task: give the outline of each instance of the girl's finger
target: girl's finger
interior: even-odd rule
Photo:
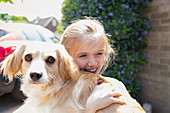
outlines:
[[[112,101],[113,104],[121,104],[122,105],[126,103],[126,102],[120,99],[113,98]]]
[[[114,93],[113,96],[114,98],[118,98],[119,97],[123,95],[119,93]]]

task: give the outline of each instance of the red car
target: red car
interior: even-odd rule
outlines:
[[[38,25],[29,24],[23,23],[0,23],[0,62],[1,62],[10,54],[15,50],[16,44],[17,46],[20,42],[21,43],[26,40],[33,41],[37,41],[50,42],[52,43],[60,41],[56,38],[56,37],[54,33],[47,29]],[[18,78],[14,79],[11,83],[8,83],[8,79],[6,78],[4,78],[2,71],[0,74],[0,96],[7,93],[12,93],[12,95],[16,98],[21,100],[25,97],[19,89],[20,87],[20,82]]]

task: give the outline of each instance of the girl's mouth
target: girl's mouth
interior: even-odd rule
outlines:
[[[90,72],[96,74],[97,72],[97,68],[95,69],[84,69],[84,71]]]

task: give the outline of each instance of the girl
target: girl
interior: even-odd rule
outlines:
[[[97,74],[101,74],[107,67],[110,59],[111,53],[114,57],[114,52],[109,43],[103,27],[101,23],[99,21],[90,19],[86,19],[82,20],[79,20],[67,27],[63,34],[62,38],[61,39],[61,44],[63,44],[68,52],[73,58],[74,60],[78,65],[80,69],[86,71]],[[121,96],[121,94],[127,94],[127,96],[130,96],[125,87],[123,83],[113,78],[107,78],[105,77],[108,81],[112,83],[116,87],[117,91],[112,91],[113,87],[107,84],[97,85],[96,85],[94,90],[90,97],[88,99],[86,103],[86,108],[84,109],[84,113],[88,112],[89,113],[94,113],[98,110],[107,106],[114,103],[117,104],[122,104],[126,103],[124,101],[117,98],[115,98]]]

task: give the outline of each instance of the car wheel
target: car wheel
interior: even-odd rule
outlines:
[[[26,98],[26,97],[20,89],[20,87],[21,83],[19,79],[16,79],[15,87],[14,88],[11,94],[12,94],[13,97],[18,100],[24,101]]]
[[[13,81],[9,82],[9,79],[5,77],[1,74],[0,75],[0,96],[4,95],[5,94],[11,93],[13,90],[15,86],[15,81],[16,83],[15,78]]]

